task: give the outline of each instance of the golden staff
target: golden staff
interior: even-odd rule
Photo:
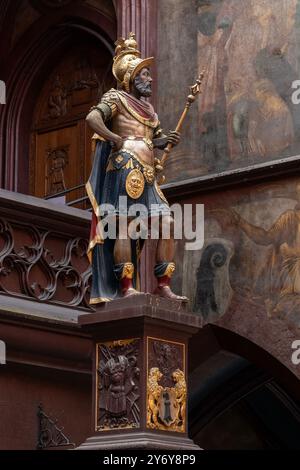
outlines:
[[[175,129],[176,132],[180,132],[185,118],[189,109],[191,105],[195,100],[197,95],[201,92],[201,85],[204,75],[204,71],[200,73],[200,74],[194,85],[189,87],[190,89],[190,93],[187,98],[187,102]],[[171,150],[173,146],[172,143],[168,143],[164,150],[162,157],[159,162],[156,166],[156,171],[162,171],[166,160],[169,155]],[[164,181],[164,176],[163,179]]]

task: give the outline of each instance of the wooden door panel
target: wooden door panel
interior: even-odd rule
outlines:
[[[87,180],[90,174],[93,161],[92,142],[92,137],[94,133],[86,123],[85,126],[85,153],[86,157],[85,164],[85,168],[86,180]]]
[[[78,165],[79,157],[78,153],[79,149],[77,124],[72,126],[43,133],[36,135],[36,157],[35,186],[34,191],[36,196],[43,197],[60,192],[77,184],[78,180]]]
[[[88,42],[68,51],[68,55],[59,61],[57,65],[42,88],[41,93],[36,105],[31,137],[30,180],[30,192],[37,197],[53,196],[62,191],[80,185],[84,185],[88,178],[91,168],[91,138],[93,134],[86,124],[85,118],[91,106],[97,103],[105,90],[114,85],[111,73],[111,57],[106,49],[99,50],[99,44]],[[73,191],[65,197],[65,202],[73,201],[86,195],[84,187]],[[76,207],[86,208],[86,204],[77,204]]]

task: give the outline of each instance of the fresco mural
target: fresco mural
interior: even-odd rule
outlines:
[[[241,304],[257,305],[265,318],[281,318],[300,328],[300,180],[293,179],[280,184],[259,185],[250,189],[222,192],[201,201],[205,203],[205,242],[203,248],[197,251],[185,251],[183,241],[177,241],[177,257],[176,262],[179,272],[176,279],[176,285],[190,300],[192,310],[202,316],[207,323],[216,320],[227,312],[234,297]]]
[[[168,182],[239,168],[280,158],[300,154],[300,105],[292,103],[293,81],[300,79],[300,0],[191,0],[183,6],[181,0],[162,0],[162,4],[172,6],[179,14],[173,13],[171,32],[167,33],[172,37],[173,28],[177,33],[183,14],[189,15],[189,41],[183,36],[170,57],[164,55],[164,46],[160,54],[165,62],[159,62],[159,81],[162,94],[172,79],[166,72],[167,65],[177,70],[171,88],[176,104],[170,109],[163,100],[160,113],[162,124],[165,115],[169,117],[175,113],[192,74],[197,75],[203,70],[207,71],[202,85],[203,92],[197,111],[193,111],[189,123],[189,128],[184,130],[182,146],[175,149],[169,160],[166,173]],[[179,69],[180,58],[187,54],[189,58],[189,67]],[[196,42],[196,47],[191,47],[191,39]]]

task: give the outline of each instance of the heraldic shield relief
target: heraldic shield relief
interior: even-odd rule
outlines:
[[[175,343],[163,341],[152,338],[148,338],[148,357],[149,361],[148,366],[147,401],[147,427],[151,429],[180,432],[185,432],[186,424],[186,411],[187,389],[184,370],[183,370],[185,361],[184,356],[185,355],[184,344]],[[155,362],[156,366],[150,367]],[[151,354],[151,349],[154,354]]]

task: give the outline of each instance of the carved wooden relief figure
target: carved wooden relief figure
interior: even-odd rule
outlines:
[[[139,361],[139,340],[123,340],[110,343],[101,344],[97,345],[97,358],[98,384],[96,392],[97,396],[97,406],[96,415],[97,417],[96,430],[105,430],[127,428],[137,428],[140,424],[140,402],[139,377],[140,371],[138,363]]]
[[[67,113],[67,94],[66,90],[63,86],[58,75],[55,79],[49,98],[48,102],[49,118],[55,118],[63,116]]]
[[[64,57],[58,57],[58,61],[44,83],[36,103],[31,141],[30,178],[30,191],[34,196],[43,197],[53,195],[65,190],[85,183],[91,168],[91,141],[92,133],[88,128],[85,122],[86,113],[103,92],[101,87],[111,85],[110,64],[110,53],[105,49],[100,47],[89,40],[87,44],[83,42],[78,46],[70,48]],[[82,189],[78,189],[66,195],[66,202],[85,196],[85,190],[83,185]],[[85,203],[81,203],[80,207],[85,208]]]
[[[47,152],[47,157],[48,169],[47,180],[48,186],[47,195],[55,194],[66,189],[64,173],[64,169],[68,163],[68,146],[58,148],[54,149],[49,149]]]

